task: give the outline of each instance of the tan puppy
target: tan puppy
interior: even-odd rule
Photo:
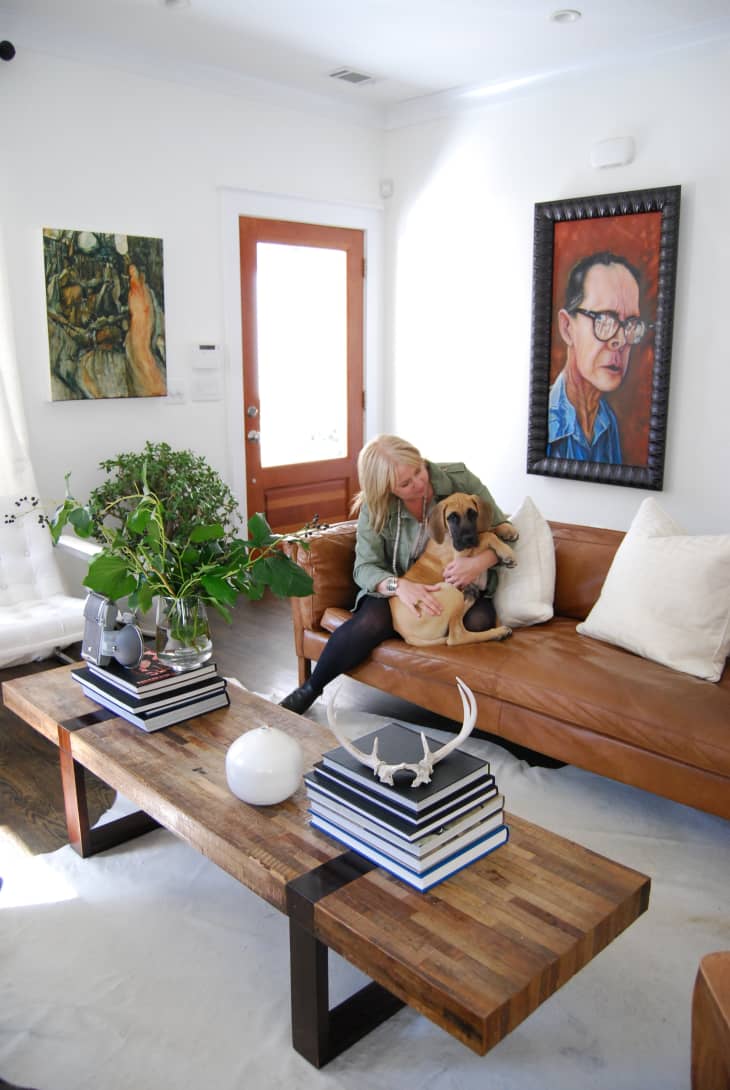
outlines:
[[[475,556],[491,547],[505,567],[513,567],[516,562],[513,551],[503,542],[517,540],[518,532],[507,522],[491,528],[492,510],[479,496],[455,492],[435,506],[428,520],[430,539],[424,551],[402,578],[418,583],[439,586],[434,596],[441,603],[442,613],[436,616],[423,612],[418,618],[397,596],[390,599],[394,628],[410,645],[425,646],[443,643],[453,645],[506,639],[512,633],[506,625],[483,631],[468,631],[463,624],[463,617],[476,598],[443,580],[443,572],[456,553],[462,556]]]

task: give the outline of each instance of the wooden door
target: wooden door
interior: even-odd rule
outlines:
[[[248,515],[262,511],[274,530],[297,530],[315,517],[330,523],[347,518],[357,485],[356,460],[362,446],[364,402],[363,373],[364,231],[264,219],[239,217],[244,407],[244,428]]]

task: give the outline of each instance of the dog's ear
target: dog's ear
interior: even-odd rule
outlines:
[[[434,541],[438,544],[442,544],[445,538],[446,532],[446,527],[444,515],[444,501],[441,501],[434,507],[429,516],[428,521],[429,534]]]
[[[477,527],[478,533],[483,533],[487,532],[491,529],[493,521],[493,511],[491,505],[482,498],[474,494],[471,498],[476,502],[478,515]]]

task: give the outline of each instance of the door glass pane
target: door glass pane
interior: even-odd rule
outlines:
[[[257,244],[257,300],[258,368],[262,467],[345,457],[347,449],[347,329],[346,251],[261,242]]]

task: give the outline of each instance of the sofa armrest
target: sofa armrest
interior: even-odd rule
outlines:
[[[291,599],[297,654],[302,654],[301,636],[304,629],[314,630],[320,627],[323,614],[328,607],[352,608],[357,594],[357,587],[353,578],[357,521],[347,521],[315,532],[303,542],[287,543],[287,554],[312,577],[314,585],[313,594],[307,597]]]

